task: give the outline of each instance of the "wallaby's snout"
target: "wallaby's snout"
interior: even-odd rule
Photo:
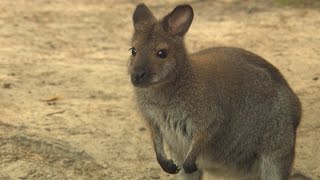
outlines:
[[[139,67],[137,68],[132,72],[131,77],[131,81],[134,86],[141,86],[146,85],[146,84],[148,80],[148,73],[149,75],[148,71],[145,68]]]

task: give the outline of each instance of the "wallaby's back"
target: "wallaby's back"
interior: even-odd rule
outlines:
[[[235,96],[241,98],[248,96],[254,96],[255,94],[262,97],[268,98],[282,92],[287,97],[288,109],[290,109],[293,123],[295,130],[298,126],[301,118],[301,104],[298,98],[292,90],[278,69],[264,59],[259,56],[241,48],[227,47],[214,47],[190,54],[190,56],[194,71],[196,71],[196,74],[200,75],[199,79],[203,80],[208,79],[208,83],[216,83],[222,91],[225,91],[226,96],[224,97],[224,101],[229,100],[233,103],[235,102],[231,98]],[[258,98],[257,97],[257,101],[263,100]],[[228,96],[233,94],[234,96]]]

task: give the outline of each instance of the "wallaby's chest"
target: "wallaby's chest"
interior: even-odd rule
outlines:
[[[152,121],[159,126],[165,141],[169,146],[172,150],[178,151],[182,153],[186,153],[190,145],[192,137],[193,132],[192,131],[192,118],[190,114],[186,110],[179,108],[171,106],[164,107],[160,107],[155,105],[156,106],[149,106],[148,110],[144,113],[147,113],[147,116],[151,117]]]

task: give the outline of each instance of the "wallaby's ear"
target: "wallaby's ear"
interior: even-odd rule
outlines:
[[[141,3],[136,8],[133,14],[133,17],[132,17],[135,29],[137,28],[137,25],[141,23],[146,24],[152,22],[156,22],[156,19],[150,10],[145,4]]]
[[[164,30],[174,35],[176,35],[183,36],[188,30],[192,22],[193,18],[193,10],[191,6],[189,5],[179,5],[170,13],[166,16],[164,17],[163,22],[163,26]]]

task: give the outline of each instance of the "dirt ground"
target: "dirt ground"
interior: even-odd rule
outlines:
[[[135,109],[132,94],[132,89],[126,70],[126,66],[129,55],[130,40],[133,28],[131,20],[132,12],[139,1],[133,0],[19,0],[0,0],[0,179],[102,179],[113,180],[156,179],[171,179],[175,177],[164,173],[156,162],[148,131]],[[287,7],[250,0],[233,0],[197,1],[189,1],[195,12],[194,22],[185,39],[190,53],[207,47],[222,45],[242,47],[262,56],[279,68],[303,103],[303,118],[297,134],[296,158],[294,168],[303,172],[316,179],[320,179],[320,9],[312,7]],[[178,4],[185,1],[146,1],[157,17],[161,17],[170,11]]]

